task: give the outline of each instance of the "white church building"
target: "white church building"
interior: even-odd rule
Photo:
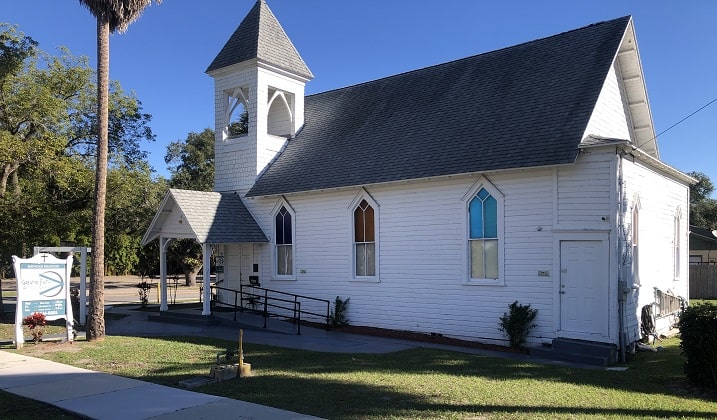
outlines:
[[[648,305],[660,331],[674,323],[672,297],[688,297],[689,185],[695,180],[661,161],[631,16],[623,17],[493,51],[306,97],[305,86],[314,76],[265,2],[258,0],[207,69],[215,85],[215,192],[170,190],[142,241],[161,240],[162,280],[166,285],[165,248],[173,238],[194,238],[204,245],[206,262],[212,249],[223,261],[223,271],[217,274],[223,288],[236,290],[253,284],[265,289],[329,300],[351,298],[346,314],[351,324],[435,334],[485,343],[507,344],[498,320],[515,300],[539,311],[527,342],[538,346],[560,339],[605,343],[622,353],[641,337],[641,311]],[[248,111],[248,133],[232,137],[228,128],[237,109]],[[204,264],[205,282],[209,286],[209,264]],[[223,290],[216,299],[234,299]],[[209,315],[207,286],[204,315]],[[166,294],[161,309],[167,310]]]

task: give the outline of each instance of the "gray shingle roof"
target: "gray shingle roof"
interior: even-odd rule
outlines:
[[[249,192],[249,196],[271,195],[456,174],[573,163],[578,153],[578,147],[609,70],[631,18],[627,16],[511,47],[373,81],[306,97],[305,126],[261,176]]]
[[[695,226],[696,225],[690,225],[689,230],[691,237],[696,236],[703,240],[714,243],[717,243],[717,237],[715,234],[716,231],[707,228]]]
[[[267,238],[239,197],[236,193],[225,193],[170,189],[163,203],[143,239],[144,245],[160,235],[164,221],[169,213],[167,207],[171,208],[172,201],[177,205],[198,242],[215,244],[224,243],[259,243],[268,242]]]
[[[207,72],[256,58],[261,61],[306,78],[311,79],[313,75],[286,34],[282,27],[267,5],[264,0],[258,0],[207,69]]]

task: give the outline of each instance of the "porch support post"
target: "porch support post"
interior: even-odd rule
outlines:
[[[160,236],[160,304],[160,311],[168,311],[167,288],[167,270],[166,257],[167,249],[172,239],[170,238],[165,238]]]
[[[202,303],[203,301],[202,315],[211,315],[210,288],[210,269],[211,247],[208,243],[202,243],[203,257],[203,296]]]

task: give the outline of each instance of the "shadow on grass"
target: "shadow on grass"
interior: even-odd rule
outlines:
[[[717,418],[717,406],[709,404],[710,399],[689,394],[668,384],[681,379],[681,359],[678,348],[659,353],[637,354],[628,371],[622,372],[570,368],[431,349],[416,349],[386,354],[355,354],[321,353],[245,343],[245,361],[252,364],[253,377],[232,380],[197,388],[198,391],[329,418],[400,417],[445,417],[495,413],[515,414],[520,416],[559,415],[589,415],[623,417],[650,417]],[[202,337],[157,337],[150,348],[169,347],[183,353],[172,360],[138,366],[132,377],[173,387],[190,376],[207,375],[216,358],[217,352],[236,347],[236,342]],[[179,349],[187,345],[196,346],[188,352]],[[193,358],[193,363],[186,363],[187,358]]]
[[[387,354],[320,353],[245,343],[245,361],[252,364],[253,377],[231,380],[198,388],[198,391],[333,419],[378,417],[462,417],[493,414],[523,417],[548,416],[650,417],[717,418],[717,406],[708,398],[688,393],[682,388],[668,386],[683,379],[679,348],[673,347],[662,353],[638,353],[624,372],[571,368],[447,351],[422,348]],[[215,362],[217,352],[236,347],[236,342],[204,337],[157,337],[147,340],[130,337],[108,337],[106,344],[57,361],[80,366],[165,385],[177,387],[179,382],[190,377],[207,375]]]
[[[469,401],[441,402],[440,395],[426,395],[397,391],[394,387],[377,384],[371,386],[340,381],[281,376],[264,376],[235,380],[242,385],[222,383],[201,387],[202,392],[249,401],[297,412],[335,419],[348,418],[425,418],[466,417],[490,414],[510,414],[522,417],[569,415],[570,419],[580,415],[611,416],[618,418],[636,417],[659,418],[714,418],[717,412],[674,408],[669,409],[589,407],[570,405],[541,404],[539,400],[524,404],[497,403],[483,402],[480,395],[465,397]]]

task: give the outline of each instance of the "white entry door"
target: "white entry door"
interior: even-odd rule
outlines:
[[[560,314],[561,318],[560,335],[565,337],[589,340],[608,336],[609,307],[608,302],[608,287],[609,281],[608,274],[607,241],[599,240],[566,240],[560,242]]]

